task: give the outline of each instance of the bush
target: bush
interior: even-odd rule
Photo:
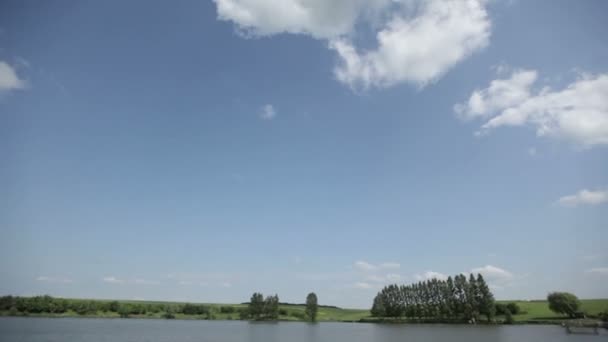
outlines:
[[[521,311],[520,307],[517,303],[511,302],[506,305],[506,307],[510,312],[511,314],[516,315],[520,313]]]
[[[608,322],[608,309],[604,310],[606,311],[601,312],[598,316],[602,321]]]
[[[221,306],[220,309],[220,313],[226,313],[228,314],[233,313],[237,310],[232,306]]]
[[[286,316],[288,315],[288,311],[285,309],[279,309],[279,315]]]
[[[549,308],[556,313],[563,314],[567,315],[572,318],[576,317],[577,312],[579,311],[580,303],[577,297],[573,294],[565,292],[555,292],[548,295],[547,299],[549,303]]]
[[[514,320],[510,311],[507,310],[505,314],[505,319],[504,323],[507,324],[513,324],[514,322]]]
[[[175,317],[175,315],[171,312],[166,312],[161,316],[165,319],[174,319]]]

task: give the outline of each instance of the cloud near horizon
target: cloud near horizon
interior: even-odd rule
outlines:
[[[355,89],[384,88],[403,83],[408,83],[421,86],[434,82],[455,65],[488,45],[491,32],[491,23],[486,9],[487,1],[483,0],[458,1],[418,0],[405,1],[385,0],[341,0],[329,1],[307,0],[215,0],[219,20],[232,21],[243,37],[260,37],[281,34],[303,34],[326,42],[329,49],[336,52],[339,62],[334,68],[334,76],[338,81]],[[365,29],[375,35],[375,48],[363,49],[355,44],[364,33]]]

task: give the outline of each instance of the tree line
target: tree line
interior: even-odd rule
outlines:
[[[279,315],[287,315],[287,310],[283,309],[279,309],[279,304],[280,304],[278,295],[268,296],[264,297],[262,293],[255,292],[252,296],[248,305],[247,311],[241,312],[240,319],[267,320],[278,320]],[[315,293],[309,293],[306,299],[305,312],[303,316],[298,318],[302,319],[306,318],[314,323],[316,320],[318,309],[318,300]]]
[[[42,314],[61,314],[69,312],[73,312],[79,315],[95,315],[99,313],[116,313],[122,317],[161,314],[165,318],[174,318],[175,314],[194,315],[198,315],[205,319],[213,319],[215,313],[232,313],[237,311],[237,308],[230,306],[213,307],[208,305],[187,303],[183,304],[161,303],[144,303],[111,301],[57,298],[46,295],[44,296],[25,297],[13,296],[6,296],[0,297],[0,311],[13,315]]]
[[[395,284],[384,287],[375,297],[371,311],[373,317],[383,317],[417,319],[476,321],[480,316],[484,316],[490,322],[493,318],[496,310],[494,297],[482,275],[475,276],[471,273],[468,278],[461,273],[453,278],[448,276],[447,280],[432,279],[408,285],[399,285]]]

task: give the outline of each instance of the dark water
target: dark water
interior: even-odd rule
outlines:
[[[250,323],[238,321],[193,321],[118,319],[71,319],[25,318],[0,318],[0,341],[31,342],[35,341],[60,342],[118,342],[122,341],[173,342],[191,341],[206,342],[234,342],[238,341],[257,342],[276,342],[280,341],[297,342],[311,341],[334,342],[359,342],[368,341],[385,342],[426,341],[481,342],[490,341],[503,342],[532,342],[549,341],[553,342],[608,341],[608,335],[595,336],[591,335],[567,335],[562,327],[556,326],[466,326],[444,325],[387,325],[347,323],[326,323],[314,324],[281,322],[277,323]]]

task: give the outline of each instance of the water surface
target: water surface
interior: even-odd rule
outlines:
[[[298,322],[260,323],[251,323],[240,321],[196,321],[133,319],[36,318],[18,318],[6,317],[0,319],[0,341],[39,342],[119,342],[123,341],[146,342],[184,342],[188,341],[207,342],[277,342],[281,341],[296,342],[370,342],[411,342],[434,341],[465,342],[539,342],[544,341],[557,342],[608,341],[608,335],[603,331],[601,336],[585,335],[567,335],[562,327],[556,326],[470,326],[448,325],[391,325],[356,323],[328,323],[310,324]]]

